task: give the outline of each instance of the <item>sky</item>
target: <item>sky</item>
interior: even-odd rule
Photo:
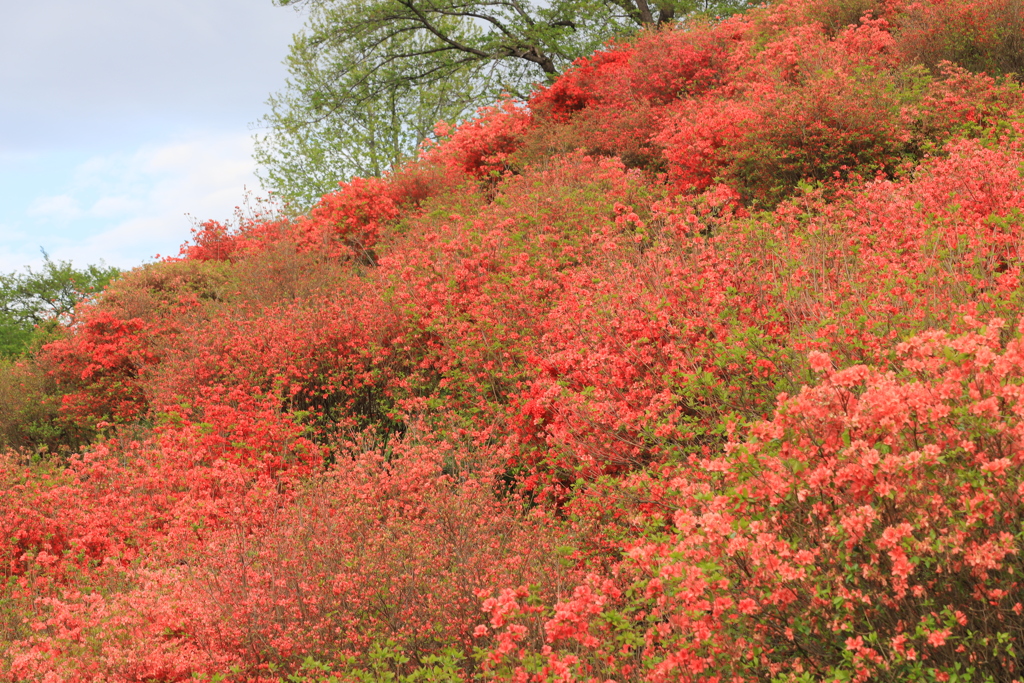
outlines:
[[[43,249],[55,260],[67,260],[79,267],[100,262],[127,270],[162,256],[175,256],[197,220],[230,220],[236,207],[261,194],[252,159],[252,138],[270,95],[282,89],[288,73],[283,65],[293,34],[302,29],[304,15],[263,0],[0,0],[4,20],[0,22],[0,274],[41,265]]]

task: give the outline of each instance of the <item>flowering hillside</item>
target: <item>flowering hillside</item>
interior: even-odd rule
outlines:
[[[346,182],[300,219],[249,215],[231,226],[205,222],[179,256],[129,272],[77,316],[75,326],[0,376],[0,433],[14,448],[0,459],[0,681],[221,681],[288,682],[595,681],[940,681],[1009,683],[1024,680],[1024,100],[1016,73],[1024,73],[1024,6],[1017,0],[782,0],[723,22],[673,27],[609,45],[524,102],[496,102],[387,177]]]

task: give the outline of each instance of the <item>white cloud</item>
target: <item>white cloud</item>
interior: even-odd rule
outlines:
[[[55,195],[57,196],[39,197],[33,200],[26,212],[29,216],[52,219],[63,223],[81,217],[83,212],[77,200],[68,194]]]
[[[52,257],[82,265],[101,261],[122,267],[133,267],[157,255],[176,255],[181,244],[189,238],[194,220],[231,219],[236,207],[244,202],[246,190],[258,189],[251,157],[251,140],[248,134],[217,134],[205,132],[193,134],[159,144],[147,145],[131,152],[91,157],[77,165],[66,188],[58,188],[59,194],[34,198],[26,212],[27,222],[39,229],[28,231],[42,241]],[[11,250],[32,258],[28,264],[39,262],[36,245],[13,248],[14,243],[6,233],[0,241],[12,245]]]
[[[303,16],[266,0],[175,0],[171,2],[141,2],[137,0],[42,0],[3,3],[4,19],[0,24],[0,101],[0,150],[59,149],[74,145],[101,149],[185,125],[244,125],[263,114],[266,97],[283,86],[287,71],[283,63],[293,34],[304,26]]]
[[[0,243],[0,273],[5,274],[17,270],[22,266],[29,262],[26,258],[23,250],[12,248],[16,245],[24,245],[29,243],[27,233],[11,225],[0,222],[0,235],[4,236]],[[31,261],[41,259],[41,255],[37,252],[31,255]]]
[[[102,218],[112,217],[130,212],[139,210],[141,208],[140,201],[130,196],[123,195],[121,196],[112,196],[102,197],[93,204],[88,211],[90,215]]]

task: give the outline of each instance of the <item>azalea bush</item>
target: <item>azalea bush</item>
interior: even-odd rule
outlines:
[[[1009,333],[998,319],[957,337],[930,331],[898,345],[899,368],[884,372],[860,365],[837,369],[825,352],[810,352],[809,363],[819,379],[792,397],[782,394],[774,418],[753,425],[745,438],[732,438],[720,452],[625,480],[623,490],[644,497],[648,520],[661,523],[635,536],[608,576],[593,574],[558,603],[539,607],[526,591],[486,603],[494,636],[488,667],[541,680],[559,669],[587,679],[703,680],[708,675],[779,680],[1016,680],[1024,621],[1019,575],[1021,387],[1024,382],[1021,329]],[[635,503],[621,509],[631,515],[644,508]],[[529,639],[529,623],[536,623],[537,637]]]

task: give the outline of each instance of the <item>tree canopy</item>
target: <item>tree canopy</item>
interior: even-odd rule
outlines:
[[[726,15],[746,6],[745,0],[664,0],[652,4],[646,0],[557,0],[546,4],[518,0],[276,0],[278,4],[309,10],[306,31],[296,35],[287,62],[291,75],[284,90],[269,100],[270,110],[262,122],[266,132],[256,135],[256,160],[261,164],[263,185],[297,210],[305,210],[340,181],[355,176],[379,176],[397,162],[411,155],[440,119],[453,123],[505,94],[525,98],[536,84],[550,82],[574,60],[594,52],[613,36],[626,36],[645,26],[663,25],[694,13]]]

